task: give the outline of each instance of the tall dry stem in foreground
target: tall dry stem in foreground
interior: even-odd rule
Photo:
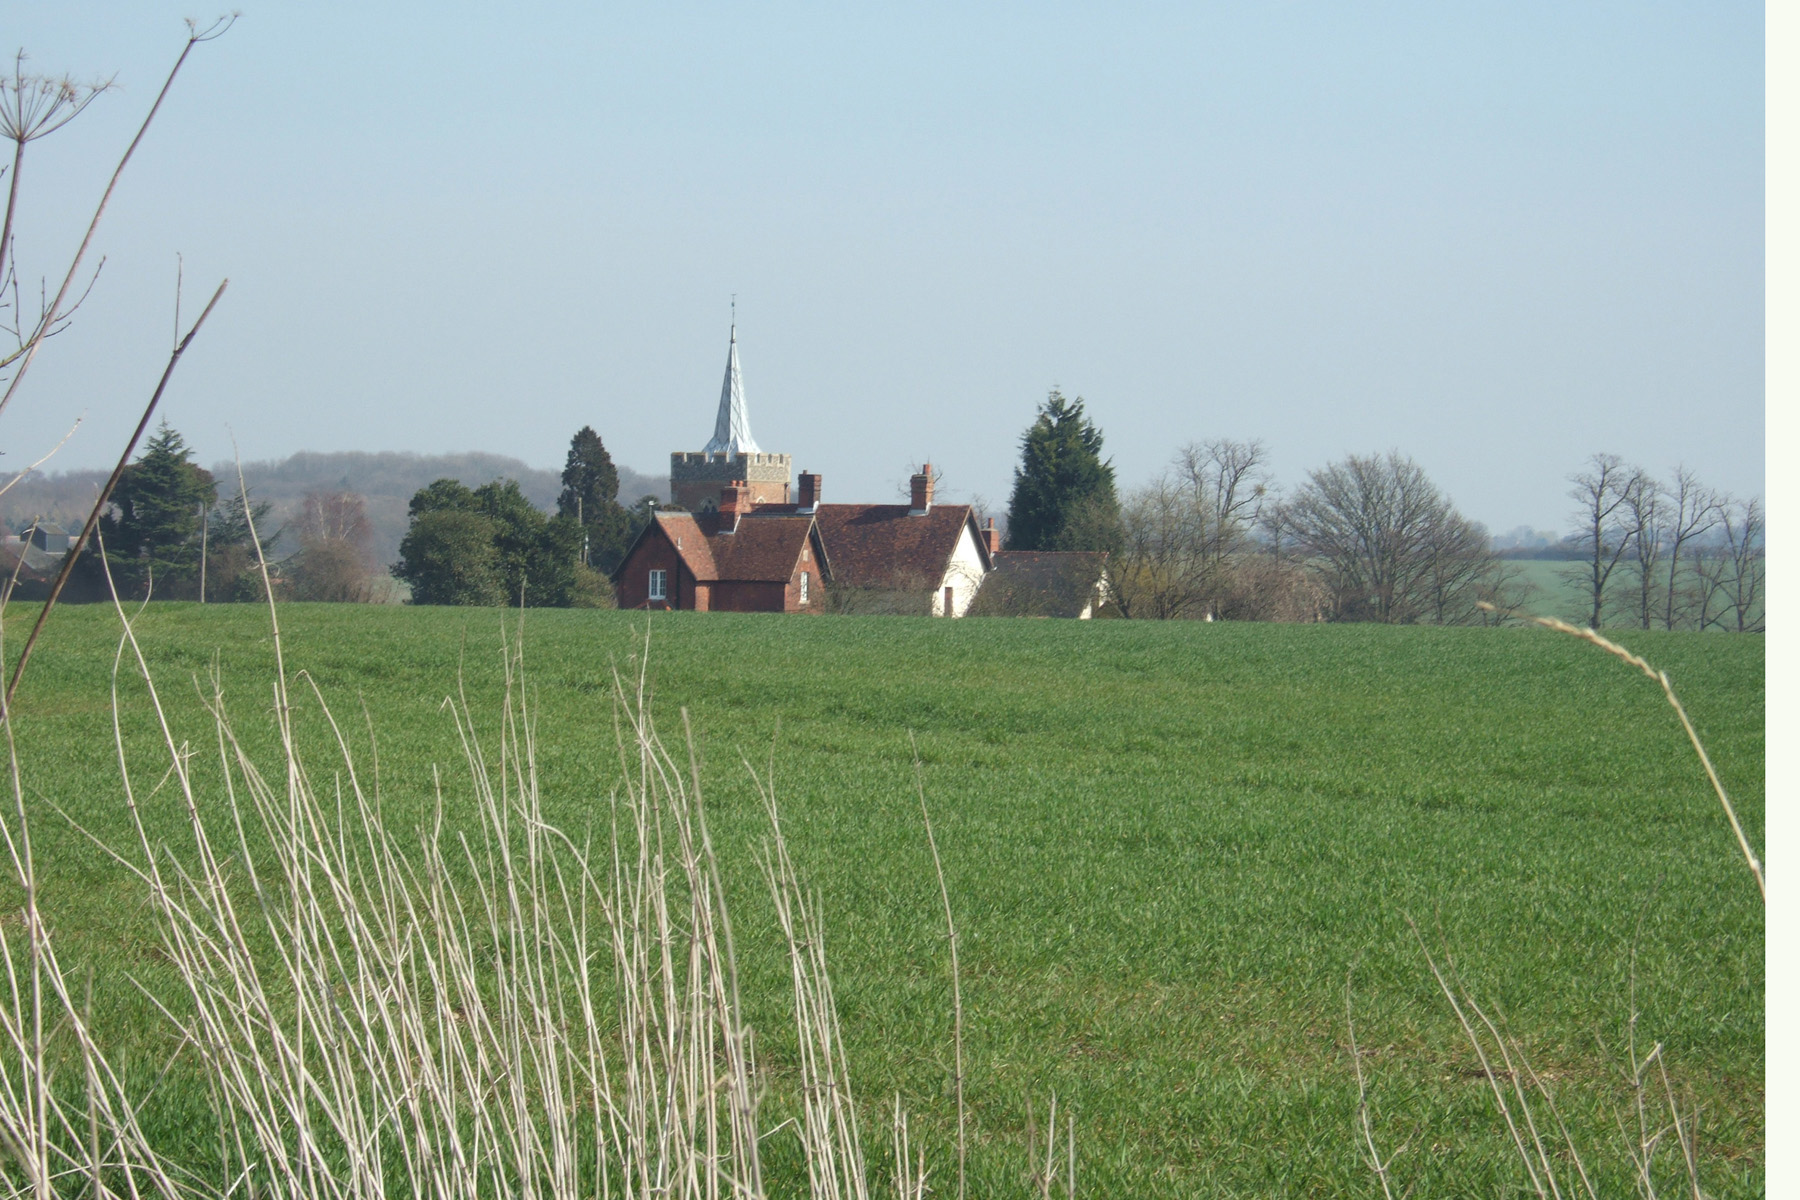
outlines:
[[[966,1196],[966,1109],[964,1088],[965,1074],[963,1038],[963,1014],[960,983],[960,969],[957,933],[942,865],[926,805],[922,766],[915,741],[909,732],[909,740],[912,744],[916,782],[922,817],[943,904],[948,938],[953,1008],[953,1025],[957,1116],[958,1200]]]
[[[1678,717],[1720,803],[1761,896],[1766,904],[1766,888],[1761,860],[1751,847],[1736,811],[1690,718],[1675,692],[1666,673],[1652,666],[1648,661],[1591,629],[1578,627],[1553,617],[1537,616],[1528,619],[1539,625],[1586,641],[1631,665],[1659,684],[1667,701]],[[1492,605],[1483,605],[1484,610],[1495,611]]]
[[[1504,1020],[1483,1007],[1458,974],[1447,950],[1441,966],[1410,916],[1406,918],[1429,969],[1475,1056],[1533,1195],[1551,1200],[1578,1194],[1597,1200],[1599,1195],[1582,1154],[1563,1119],[1548,1083],[1532,1066],[1519,1039],[1507,1030]],[[1619,1119],[1619,1134],[1637,1192],[1646,1200],[1659,1197],[1659,1154],[1672,1143],[1678,1153],[1677,1189],[1699,1200],[1704,1194],[1699,1178],[1696,1113],[1682,1101],[1668,1072],[1663,1042],[1642,1051],[1638,1033],[1637,937],[1634,933],[1630,955],[1625,1077],[1631,1099],[1631,1120]],[[1678,718],[1714,790],[1765,905],[1764,871],[1712,762],[1666,672],[1598,632],[1551,617],[1531,617],[1536,624],[1584,640],[1632,666],[1657,683]],[[1375,1140],[1364,1075],[1349,1013],[1349,984],[1347,979],[1346,999],[1350,1046],[1358,1083],[1358,1152],[1376,1176],[1385,1197],[1393,1197],[1390,1168],[1405,1146],[1383,1157]]]
[[[150,997],[182,1042],[176,1075],[212,1094],[216,1161],[176,1164],[136,1126],[143,1100],[120,1087],[37,915],[27,815],[15,769],[15,815],[0,828],[27,900],[26,947],[0,939],[10,992],[0,992],[0,1031],[11,1052],[0,1066],[0,1190],[43,1195],[72,1188],[135,1196],[274,1194],[293,1197],[459,1196],[760,1198],[768,1193],[759,1146],[784,1127],[764,1128],[758,1116],[768,1087],[742,1014],[733,935],[691,751],[684,770],[660,741],[649,715],[645,672],[614,678],[619,783],[605,809],[599,836],[573,837],[546,820],[538,781],[536,720],[527,700],[521,640],[505,639],[498,728],[486,738],[462,689],[442,705],[462,744],[473,827],[453,831],[444,785],[409,837],[400,833],[375,780],[307,673],[287,674],[273,606],[275,759],[264,764],[240,736],[217,671],[201,687],[214,732],[210,756],[177,740],[134,622],[115,598],[122,631],[114,664],[114,736],[134,845],[101,848],[141,883],[179,993]],[[790,962],[799,1065],[794,1125],[812,1198],[867,1200],[868,1176],[817,907],[787,849],[772,784],[758,780],[771,825],[760,858]],[[164,754],[158,787],[180,804],[186,843],[172,848],[145,821],[126,695],[135,675]],[[926,1180],[896,1107],[896,1191],[921,1198]],[[52,1088],[53,1060],[75,1059],[86,1089]]]

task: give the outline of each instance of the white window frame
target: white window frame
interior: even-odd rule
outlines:
[[[647,600],[667,600],[667,571],[663,569],[651,569],[648,573],[648,583]]]
[[[810,579],[810,572],[802,571],[800,575],[800,587],[799,604],[806,607],[809,603]]]

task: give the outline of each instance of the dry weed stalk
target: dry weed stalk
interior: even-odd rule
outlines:
[[[136,661],[170,757],[169,778],[187,806],[190,854],[157,847],[141,819],[120,729],[117,745],[139,847],[115,856],[147,886],[166,953],[186,988],[183,1003],[159,1002],[213,1087],[223,1170],[205,1191],[225,1194],[235,1183],[296,1197],[384,1196],[401,1184],[416,1195],[761,1197],[753,1042],[738,1013],[735,970],[721,942],[725,911],[698,801],[652,728],[641,692],[617,680],[625,786],[613,797],[610,846],[579,844],[544,820],[538,793],[534,720],[523,698],[523,657],[516,640],[506,648],[503,716],[496,746],[482,745],[465,695],[445,702],[462,741],[481,828],[471,836],[446,834],[442,799],[410,852],[391,831],[319,689],[301,673],[336,746],[335,780],[321,788],[298,750],[294,705],[278,677],[274,713],[284,752],[278,775],[264,774],[235,733],[216,674],[204,701],[214,720],[225,827],[184,746],[176,744],[126,613],[118,658]]]
[[[1064,1148],[1066,1155],[1066,1170],[1057,1150],[1057,1097],[1053,1091],[1050,1098],[1044,1156],[1039,1166],[1036,1144],[1037,1132],[1035,1118],[1028,1101],[1027,1136],[1028,1145],[1027,1158],[1029,1170],[1028,1182],[1031,1191],[1043,1200],[1050,1200],[1057,1186],[1060,1172],[1067,1197],[1075,1196],[1075,1172],[1074,1121],[1072,1115],[1067,1115]]]
[[[1661,686],[1667,701],[1676,713],[1715,791],[1762,897],[1766,903],[1766,890],[1762,863],[1750,846],[1734,807],[1684,707],[1677,696],[1666,673],[1652,666],[1648,661],[1591,629],[1577,626],[1553,617],[1536,616],[1526,618],[1541,626],[1587,641],[1633,666]],[[1485,602],[1480,607],[1489,612],[1499,611]]]
[[[1546,1081],[1530,1063],[1519,1040],[1476,1001],[1446,953],[1447,969],[1433,956],[1415,922],[1407,918],[1428,965],[1480,1065],[1482,1073],[1528,1179],[1531,1194],[1550,1200],[1577,1195],[1597,1200],[1600,1193]],[[1627,1051],[1630,1062],[1628,1077],[1636,1129],[1628,1132],[1622,1116],[1618,1124],[1637,1193],[1645,1200],[1658,1200],[1658,1152],[1671,1138],[1680,1151],[1679,1190],[1697,1200],[1702,1197],[1695,1140],[1696,1117],[1683,1109],[1665,1067],[1663,1045],[1659,1042],[1640,1058],[1637,1037],[1636,942],[1634,937],[1631,960]],[[1651,1066],[1655,1067],[1668,1120],[1652,1112],[1660,1105],[1648,1098]],[[1366,1153],[1372,1165],[1381,1163],[1365,1118]],[[1384,1170],[1376,1166],[1385,1193],[1391,1195]],[[1551,1124],[1543,1124],[1536,1106],[1540,1103]]]
[[[1590,1200],[1599,1200],[1580,1154],[1565,1125],[1546,1082],[1532,1070],[1517,1039],[1504,1034],[1457,977],[1454,987],[1428,948],[1415,922],[1407,918],[1431,971],[1478,1060],[1498,1112],[1502,1115],[1517,1156],[1525,1168],[1534,1195],[1559,1200],[1576,1181]],[[1547,1145],[1530,1099],[1535,1090],[1554,1119],[1558,1136],[1554,1149]],[[1554,1156],[1564,1152],[1574,1165],[1575,1180],[1560,1179]],[[1497,1056],[1503,1069],[1495,1068]]]
[[[895,1167],[894,1190],[897,1200],[924,1200],[928,1190],[923,1150],[919,1151],[915,1160],[911,1146],[909,1124],[900,1097],[896,1092],[892,1128],[892,1141]]]
[[[1346,975],[1346,1021],[1351,1057],[1356,1076],[1358,1091],[1357,1117],[1359,1129],[1359,1149],[1366,1163],[1377,1177],[1385,1200],[1394,1200],[1390,1174],[1393,1162],[1405,1152],[1409,1145],[1406,1141],[1384,1158],[1379,1149],[1375,1138],[1365,1075],[1361,1063],[1361,1053],[1356,1040],[1352,1002],[1352,983],[1354,967]]]
[[[1546,1082],[1531,1065],[1520,1042],[1484,1010],[1458,976],[1446,950],[1447,973],[1434,958],[1415,922],[1407,918],[1430,970],[1476,1057],[1534,1195],[1555,1200],[1574,1193],[1596,1200],[1599,1194]],[[1630,950],[1626,1076],[1635,1130],[1619,1117],[1619,1130],[1637,1191],[1646,1200],[1658,1197],[1657,1156],[1671,1139],[1679,1150],[1681,1190],[1697,1200],[1702,1197],[1697,1157],[1697,1114],[1683,1108],[1668,1074],[1662,1042],[1641,1055],[1638,1039],[1637,947],[1642,918]],[[1763,870],[1706,750],[1666,674],[1641,657],[1595,631],[1553,617],[1528,617],[1536,624],[1586,641],[1627,663],[1657,683],[1677,715],[1715,791],[1765,904],[1767,900]],[[1385,1198],[1392,1200],[1390,1166],[1406,1146],[1383,1158],[1375,1141],[1366,1088],[1349,1007],[1350,983],[1346,981],[1346,1006],[1351,1052],[1358,1084],[1359,1152],[1378,1180]],[[1555,1129],[1541,1127],[1533,1099],[1540,1101]],[[1652,1084],[1660,1084],[1660,1099],[1652,1099]],[[1559,1159],[1568,1161],[1571,1168],[1559,1169]]]
[[[189,37],[138,130],[116,165],[53,300],[44,305],[37,321],[26,332],[17,310],[14,314],[15,329],[21,340],[17,349],[0,360],[0,367],[17,364],[0,397],[0,412],[10,404],[44,341],[64,325],[74,306],[64,307],[118,181],[156,116],[194,46],[222,37],[235,21],[235,13],[203,27],[190,19]],[[107,84],[84,88],[69,81],[38,81],[22,75],[22,54],[16,66],[14,83],[5,88],[9,103],[0,106],[0,135],[15,142],[15,156],[4,222],[4,240],[0,242],[0,257],[11,253],[13,213],[25,144],[59,128],[81,111]],[[6,267],[6,280],[16,280],[16,261]],[[54,95],[50,108],[43,107],[43,98]]]
[[[100,491],[80,533],[66,552],[45,603],[40,610],[17,661],[0,703],[0,721],[10,714],[16,692],[33,650],[88,540],[95,535],[101,517],[110,503],[111,496],[128,466],[130,457],[156,409],[177,365],[228,286],[229,280],[223,280],[186,336],[177,343],[134,432],[123,450],[113,471]],[[267,585],[266,563],[263,574]]]
[[[14,758],[15,817],[0,827],[26,898],[26,947],[0,942],[10,992],[0,993],[0,1034],[12,1052],[0,1073],[0,1192],[45,1196],[77,1186],[103,1196],[230,1195],[240,1190],[301,1198],[579,1196],[749,1200],[765,1196],[758,1111],[765,1086],[741,1008],[732,934],[691,750],[685,772],[661,742],[650,719],[645,671],[613,679],[621,785],[612,796],[608,833],[578,841],[546,821],[538,788],[536,720],[526,700],[522,641],[504,638],[500,728],[484,740],[463,690],[443,703],[463,748],[477,828],[458,835],[446,827],[444,791],[410,840],[396,833],[375,783],[311,677],[286,670],[278,612],[271,603],[277,761],[267,771],[238,736],[216,667],[199,697],[214,725],[210,757],[177,740],[130,614],[113,596],[121,630],[112,673],[115,746],[135,845],[102,849],[141,883],[180,996],[148,996],[179,1036],[185,1065],[212,1093],[217,1159],[203,1180],[169,1161],[136,1125],[142,1096],[127,1096],[101,1050],[38,916],[26,813]],[[799,1059],[797,1121],[810,1197],[868,1200],[867,1172],[817,908],[788,852],[771,781],[757,779],[771,825],[760,859],[789,955]],[[124,688],[135,673],[167,760],[156,787],[176,796],[185,816],[185,849],[162,845],[142,815],[146,797],[127,747]],[[926,1174],[895,1101],[896,1194],[923,1200]],[[311,764],[298,714],[306,707],[327,739],[329,775]],[[74,1055],[86,1088],[78,1097],[51,1088],[52,1059]]]
[[[913,753],[915,776],[923,822],[943,903],[948,938],[953,1006],[953,1027],[957,1116],[958,1200],[963,1200],[966,1195],[966,1109],[964,1089],[965,1069],[964,1065],[963,1014],[960,986],[960,970],[957,933],[940,856],[926,805],[922,763],[918,754],[916,742],[909,730],[909,740]],[[1036,1156],[1028,1152],[1028,1161]]]

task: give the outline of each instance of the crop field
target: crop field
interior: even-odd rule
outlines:
[[[1550,560],[1513,560],[1506,565],[1517,573],[1522,583],[1527,585],[1525,609],[1531,613],[1558,617],[1574,622],[1585,622],[1590,606],[1590,595],[1578,573],[1585,563]],[[1623,596],[1623,588],[1613,590]]]
[[[938,1196],[955,1194],[954,1030],[944,913],[921,818],[914,748],[959,932],[972,1196],[1029,1195],[1027,1155],[1051,1101],[1074,1118],[1079,1194],[1093,1196],[1381,1195],[1359,1151],[1358,1086],[1346,1015],[1347,984],[1374,1135],[1413,1197],[1524,1194],[1525,1176],[1483,1073],[1408,924],[1526,1051],[1604,1194],[1634,1194],[1619,1119],[1635,1133],[1625,1040],[1635,992],[1639,1053],[1660,1042],[1672,1087],[1697,1117],[1701,1179],[1712,1196],[1763,1194],[1764,913],[1757,892],[1693,751],[1655,684],[1590,645],[1543,630],[667,614],[533,610],[521,622],[546,816],[578,837],[605,829],[620,776],[612,677],[644,671],[663,739],[679,747],[685,707],[743,971],[744,1004],[772,1076],[792,1064],[788,963],[753,855],[769,831],[750,771],[771,775],[792,857],[817,898],[853,1083],[876,1180],[886,1178],[886,1115],[902,1096]],[[152,1135],[178,1142],[208,1108],[164,1022],[130,982],[166,989],[166,967],[137,883],[55,813],[58,808],[113,845],[129,840],[110,701],[118,618],[100,606],[57,611],[22,688],[13,722],[47,916],[66,962],[93,969],[94,1023],[148,1103]],[[463,752],[445,700],[462,688],[484,740],[500,726],[503,641],[521,628],[519,615],[486,610],[294,605],[282,610],[286,665],[314,680],[379,788],[388,822],[409,828],[434,818],[437,767],[446,827],[471,820]],[[218,750],[195,684],[215,670],[248,750],[275,761],[268,613],[251,606],[151,604],[136,625],[173,727],[200,761]],[[1747,636],[1624,633],[1620,640],[1670,673],[1758,848],[1762,847],[1764,642]],[[186,824],[142,685],[125,676],[118,694],[126,756],[151,830],[180,845]],[[310,688],[296,687],[299,726],[327,778],[334,755]],[[9,647],[34,613],[17,605],[5,617]],[[779,1175],[784,1134],[764,1146]]]

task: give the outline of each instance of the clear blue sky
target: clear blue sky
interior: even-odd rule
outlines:
[[[83,409],[90,418],[57,465],[109,463],[167,356],[176,252],[185,255],[189,315],[222,275],[233,284],[165,403],[206,462],[230,455],[229,427],[247,459],[311,449],[491,450],[558,467],[574,429],[592,423],[620,462],[651,472],[710,436],[733,292],[755,435],[825,477],[828,499],[887,499],[928,454],[954,492],[1004,504],[1020,432],[1051,385],[1086,398],[1125,486],[1145,480],[1184,440],[1262,437],[1283,483],[1350,451],[1410,452],[1470,515],[1496,528],[1565,526],[1564,477],[1601,449],[1664,471],[1681,461],[1741,495],[1763,490],[1763,30],[1760,4],[1553,4],[907,5],[353,5],[250,2],[236,29],[196,52],[101,227],[107,269],[73,329],[50,345],[4,421],[5,464],[30,461]],[[118,90],[27,158],[18,253],[28,272],[47,272],[64,259],[108,171],[181,45],[184,9],[140,2],[10,5],[4,30],[41,71],[117,76]]]

